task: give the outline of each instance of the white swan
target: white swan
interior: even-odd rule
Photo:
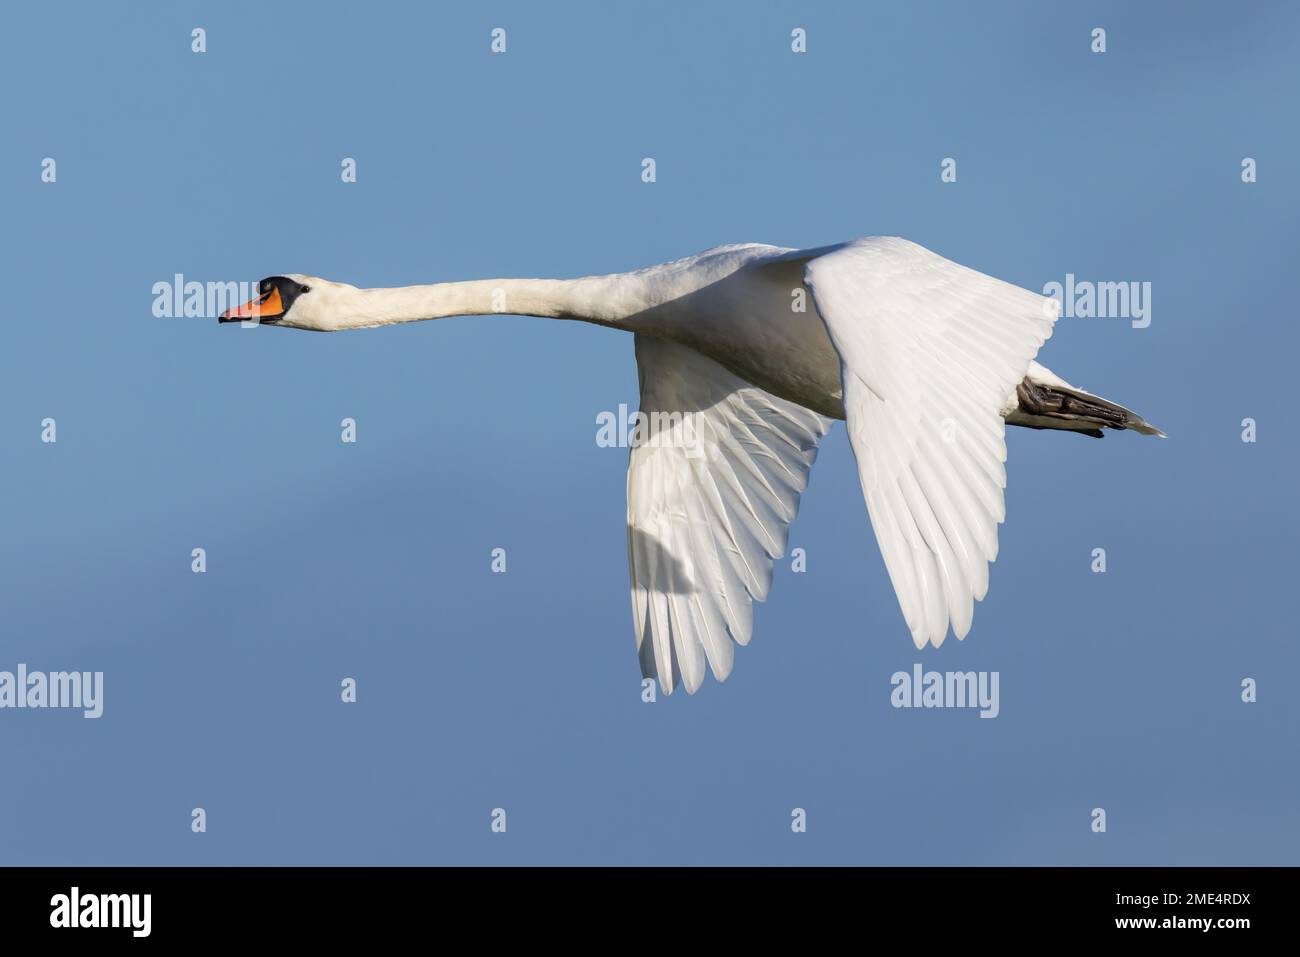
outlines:
[[[629,558],[633,614],[642,671],[670,693],[679,682],[693,693],[703,681],[706,661],[718,681],[730,675],[735,643],[747,644],[752,632],[752,601],[765,599],[818,447],[834,418],[846,421],[872,526],[915,646],[941,645],[950,627],[960,640],[972,626],[973,602],[984,598],[1004,511],[1004,421],[1033,428],[1073,430],[1100,437],[1102,427],[1163,435],[1129,410],[1075,388],[1033,361],[1059,313],[1057,302],[955,264],[911,242],[892,237],[864,239],[808,251],[753,244],[718,247],[689,258],[628,273],[563,280],[523,279],[461,282],[365,290],[296,273],[262,280],[259,298],[219,318],[319,331],[336,331],[451,316],[499,312],[579,320],[634,332],[645,426],[631,452],[628,476]]]

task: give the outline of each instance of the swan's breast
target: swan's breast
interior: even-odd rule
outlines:
[[[783,256],[756,256],[739,268],[649,310],[644,317],[658,335],[673,339],[702,352],[742,378],[767,391],[833,418],[844,419],[840,362],[803,278],[805,260]]]

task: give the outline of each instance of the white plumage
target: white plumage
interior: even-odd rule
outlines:
[[[789,529],[817,453],[817,442],[832,424],[830,419],[750,385],[705,356],[671,341],[636,335],[636,352],[641,381],[641,409],[653,424],[660,413],[690,412],[693,424],[688,441],[660,442],[658,432],[632,450],[628,469],[628,535],[633,614],[643,675],[658,674],[666,691],[680,681],[692,692],[701,684],[706,659],[717,680],[725,679],[733,667],[733,642],[747,645],[752,633],[752,601],[766,599],[772,578],[773,561],[784,555]]]
[[[823,435],[835,419],[845,418],[871,523],[908,628],[917,647],[942,644],[950,629],[960,640],[971,628],[974,604],[988,589],[988,565],[996,559],[1006,484],[1004,422],[1099,435],[1101,427],[1162,434],[1130,411],[1071,386],[1033,360],[1058,315],[1054,301],[956,264],[906,240],[886,236],[805,251],[758,245],[719,247],[689,258],[634,272],[569,280],[489,280],[369,290],[295,274],[263,280],[263,295],[230,318],[263,311],[261,322],[330,332],[455,315],[500,312],[577,319],[634,333],[644,424],[631,453],[627,479],[628,552],[634,625],[643,675],[656,676],[666,693],[681,684],[693,693],[709,668],[719,681],[732,672],[735,644],[747,644],[753,632],[753,602],[765,600]]]
[[[988,584],[988,565],[997,557],[997,525],[1003,521],[1006,449],[1001,411],[1043,342],[1051,335],[1055,302],[950,262],[899,240],[857,242],[809,263],[806,276],[842,364],[848,427],[871,523],[916,647],[942,643],[950,626],[960,640],[971,628],[974,601],[984,599]]]

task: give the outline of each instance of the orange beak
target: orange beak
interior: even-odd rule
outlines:
[[[271,291],[256,298],[236,308],[228,309],[219,316],[219,322],[225,322],[274,319],[282,315],[284,311],[279,289],[273,287]]]

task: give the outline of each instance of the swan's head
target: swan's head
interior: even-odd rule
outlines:
[[[347,295],[356,291],[354,287],[310,276],[292,273],[264,278],[258,283],[258,295],[244,305],[226,310],[218,317],[220,323],[254,321],[264,325],[276,325],[323,331],[337,328],[337,317],[348,312]]]

